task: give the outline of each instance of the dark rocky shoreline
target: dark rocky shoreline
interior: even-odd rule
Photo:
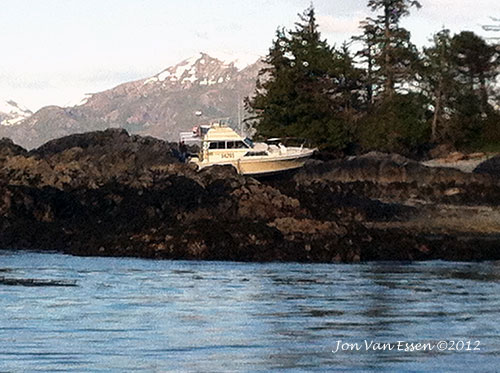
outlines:
[[[445,168],[430,168],[400,156],[376,153],[329,161],[312,160],[305,168],[293,174],[259,180],[238,175],[232,167],[219,166],[197,172],[192,165],[178,163],[171,153],[177,146],[151,137],[130,136],[123,130],[108,130],[71,136],[52,141],[29,153],[7,140],[0,140],[0,247],[8,249],[53,250],[76,255],[121,256],[167,259],[324,262],[353,262],[379,260],[444,260],[467,261],[500,259],[500,178],[497,172],[467,173]]]

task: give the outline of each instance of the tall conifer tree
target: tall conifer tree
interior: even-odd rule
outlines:
[[[247,108],[251,115],[250,120],[254,120],[254,127],[260,136],[287,136],[307,138],[319,145],[326,145],[337,148],[343,147],[348,139],[344,120],[338,116],[339,104],[334,98],[340,80],[332,78],[338,54],[321,37],[316,20],[314,8],[310,7],[304,13],[299,15],[300,21],[296,23],[294,30],[278,29],[275,39],[265,60],[267,66],[260,72],[255,96],[246,100]]]
[[[499,71],[500,64],[499,53],[495,46],[489,45],[483,39],[472,32],[464,31],[453,36],[451,43],[452,49],[452,58],[457,71],[455,80],[459,83],[460,89],[457,93],[452,118],[454,129],[454,140],[457,145],[469,145],[479,141],[485,127],[492,121],[497,123],[496,129],[500,129],[498,125],[499,116],[498,109],[494,109],[495,104],[494,87]]]
[[[373,43],[371,44],[377,47],[371,50],[375,52],[372,59],[375,63],[375,82],[379,87],[383,87],[383,96],[390,99],[395,93],[397,88],[401,88],[405,82],[411,81],[415,74],[415,66],[418,60],[418,52],[415,46],[411,43],[409,31],[400,26],[400,22],[402,18],[408,15],[411,7],[421,8],[419,1],[409,0],[368,0],[368,7],[375,12],[380,11],[380,14],[375,18],[367,18],[365,21],[364,32],[365,36],[363,40],[367,43]]]
[[[445,29],[433,35],[433,43],[429,48],[424,48],[423,63],[424,66],[422,71],[423,81],[422,87],[432,103],[431,108],[433,112],[431,124],[431,142],[437,142],[449,138],[449,129],[451,108],[456,97],[458,86],[455,79],[457,70],[452,57],[453,55],[451,41],[452,41],[449,30]]]

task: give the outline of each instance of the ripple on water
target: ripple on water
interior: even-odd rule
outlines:
[[[14,286],[0,283],[0,371],[177,371],[312,371],[456,371],[469,368],[475,371],[494,371],[499,357],[500,263],[376,263],[352,265],[277,263],[264,264],[207,262],[159,261],[119,258],[85,258],[51,254],[25,253],[4,251],[0,253],[1,260],[0,277],[74,283],[78,286]],[[331,353],[337,340],[362,343],[365,339],[384,342],[408,341],[413,342],[465,339],[480,340],[482,349],[476,352],[422,352],[409,354],[384,351]]]

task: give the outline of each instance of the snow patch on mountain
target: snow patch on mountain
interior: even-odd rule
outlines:
[[[7,125],[5,126],[15,125],[21,122],[33,114],[30,110],[23,106],[12,100],[0,100],[0,125]]]
[[[240,52],[236,53],[225,51],[219,51],[210,54],[215,58],[219,60],[224,61],[228,65],[232,64],[234,66],[239,70],[242,70],[252,64],[258,61],[262,57],[258,55],[251,53],[242,53]]]
[[[80,106],[85,105],[88,101],[93,95],[94,94],[87,93],[82,95],[81,95],[72,100],[68,101],[64,106],[65,107],[69,107]]]
[[[161,82],[165,80],[166,78],[170,77],[171,74],[170,71],[165,71],[161,73],[160,73],[156,79],[156,81],[160,81]]]
[[[231,80],[231,76],[258,60],[259,56],[255,55],[241,56],[237,57],[234,55],[222,53],[218,53],[216,58],[205,53],[201,52],[199,54],[187,59],[174,66],[169,67],[158,74],[143,81],[143,85],[157,84],[160,83],[164,86],[166,85],[189,85],[198,84],[203,86],[218,84]]]

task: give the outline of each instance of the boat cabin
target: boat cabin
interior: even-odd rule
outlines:
[[[212,162],[225,161],[232,159],[238,159],[244,156],[251,148],[235,131],[228,127],[216,125],[209,129],[203,139],[201,158],[203,160]]]

